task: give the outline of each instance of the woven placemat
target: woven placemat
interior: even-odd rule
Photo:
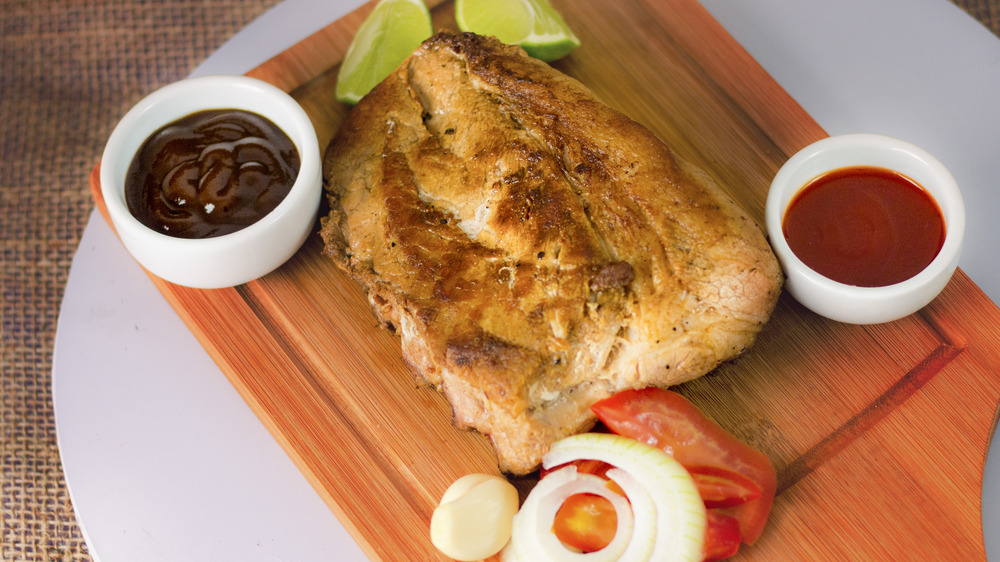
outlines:
[[[75,519],[57,451],[50,382],[53,343],[59,308],[72,258],[92,207],[87,178],[117,120],[142,97],[161,86],[184,77],[223,42],[279,0],[56,0],[0,0],[0,284],[2,288],[0,378],[0,510],[3,520],[0,538],[0,559],[5,561],[36,560],[91,560]]]
[[[0,537],[0,559],[7,561],[36,560],[91,560],[74,516],[57,451],[50,381],[53,342],[60,303],[74,252],[93,205],[88,190],[88,175],[116,121],[140,98],[159,87],[182,78],[224,41],[279,0],[56,0],[0,0],[0,333],[0,467],[0,511],[3,521]],[[1000,0],[954,0],[977,19],[1000,36]]]
[[[996,35],[1000,36],[1000,3],[996,0],[952,0],[955,4],[962,8],[973,17],[979,21]]]

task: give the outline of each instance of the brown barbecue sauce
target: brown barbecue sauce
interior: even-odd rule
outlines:
[[[274,209],[287,196],[299,171],[300,157],[292,141],[282,130],[267,118],[248,111],[232,109],[216,109],[197,112],[179,119],[158,130],[145,141],[130,164],[125,183],[126,203],[131,213],[147,227],[167,235],[182,238],[203,238],[220,236],[234,232],[258,221]]]

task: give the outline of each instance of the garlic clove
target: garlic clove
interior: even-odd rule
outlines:
[[[471,474],[458,479],[444,494],[441,502],[432,515],[430,529],[432,543],[444,554],[458,561],[474,561],[492,556],[500,551],[510,539],[513,516],[517,512],[519,500],[517,490],[507,480],[497,476],[481,474]]]

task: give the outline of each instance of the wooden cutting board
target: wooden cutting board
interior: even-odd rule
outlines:
[[[766,453],[779,471],[778,495],[768,527],[757,545],[742,548],[740,558],[750,560],[985,560],[980,503],[983,467],[1000,397],[1000,311],[960,270],[939,298],[919,312],[895,323],[865,327],[826,322],[784,295],[758,342],[746,355],[678,389],[729,430]],[[371,558],[406,561],[439,559],[428,538],[429,515],[452,480],[468,472],[498,472],[486,438],[451,428],[448,403],[433,390],[417,388],[401,357],[398,339],[379,328],[359,287],[322,256],[317,234],[285,266],[255,282],[225,290],[193,290],[152,279],[255,412]],[[761,223],[768,181],[793,152],[826,134],[694,0],[605,1],[554,0],[584,45],[554,66],[583,82],[609,103],[650,128],[673,149],[711,173]],[[332,98],[338,65],[356,28],[373,7],[369,3],[250,72],[291,92],[309,112],[324,147],[348,111]],[[436,28],[454,29],[452,4],[431,1]],[[103,207],[95,174],[91,179],[98,206]]]

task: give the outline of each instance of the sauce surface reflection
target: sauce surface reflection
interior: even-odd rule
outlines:
[[[158,130],[146,140],[130,164],[125,183],[126,202],[131,213],[146,226],[161,233],[180,238],[208,238],[232,233],[258,221],[279,205],[289,192],[299,171],[300,157],[292,141],[279,127],[265,117],[244,110],[219,109],[196,112],[177,120]]]

